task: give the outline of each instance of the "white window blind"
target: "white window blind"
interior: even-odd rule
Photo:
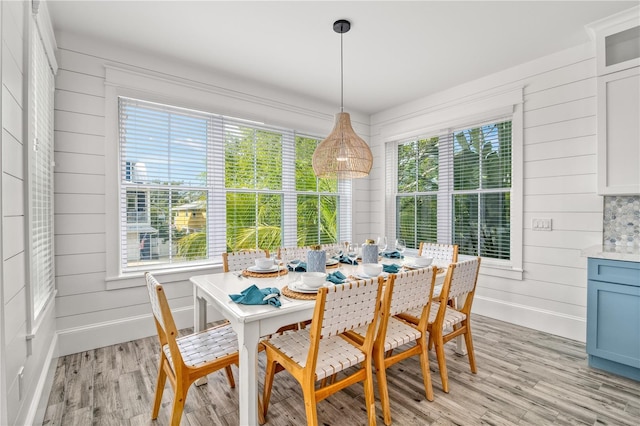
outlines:
[[[235,118],[127,98],[119,98],[120,164],[121,186],[121,262],[123,271],[152,266],[208,261],[219,256],[221,252],[258,248],[274,250],[278,247],[338,242],[350,228],[343,215],[350,210],[350,185],[334,180],[317,179],[313,174],[310,161],[319,138],[298,135],[293,131]]]
[[[398,184],[390,185],[386,202],[394,204],[393,227],[396,237],[405,239],[408,248],[416,249],[421,241],[459,244],[459,254],[474,255],[497,259],[510,259],[511,183],[512,148],[511,143],[511,120],[497,121],[476,125],[431,136],[411,139],[387,144],[387,180]]]
[[[144,265],[180,263],[208,259],[207,223],[206,219],[209,202],[209,192],[207,184],[207,148],[210,138],[209,117],[203,113],[120,97],[119,106],[120,138],[121,251],[124,270]]]
[[[54,293],[55,287],[53,229],[54,206],[53,199],[53,120],[54,98],[54,75],[48,60],[43,43],[34,24],[32,35],[31,63],[32,68],[31,79],[33,98],[30,112],[33,138],[31,148],[29,164],[30,214],[31,238],[30,246],[31,278],[30,289],[32,297],[34,319],[38,317]]]
[[[452,187],[452,242],[459,245],[459,253],[497,259],[510,259],[510,201],[512,182],[511,175],[512,155],[512,130],[511,121],[501,121],[455,130],[450,135],[453,142],[447,145],[454,151],[449,156],[454,162],[448,177]]]

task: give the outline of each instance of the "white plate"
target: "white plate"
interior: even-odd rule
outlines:
[[[306,293],[313,294],[318,292],[318,288],[311,288],[306,286],[299,281],[294,281],[296,282],[289,283],[288,286],[291,290],[301,293]],[[325,282],[322,287],[327,287],[334,284],[329,282]]]
[[[256,273],[269,273],[276,272],[278,271],[278,267],[274,264],[272,267],[265,269],[260,268],[256,266],[252,266],[247,268],[248,271]],[[281,265],[280,270],[284,269]]]
[[[389,273],[383,271],[380,275],[374,276],[370,276],[361,271],[360,271],[355,274],[355,275],[357,278],[364,279],[377,278],[375,277],[381,276],[387,279],[389,275]]]
[[[438,265],[435,263],[430,264],[432,265],[425,266],[421,266],[410,263],[404,263],[403,266],[408,269],[419,269],[426,268],[430,266],[432,266],[437,267],[439,271],[437,272],[443,272],[447,270],[448,265]]]
[[[425,268],[424,266],[420,266],[410,263],[404,263],[403,266],[410,269],[416,269]]]
[[[338,264],[340,262],[336,259],[330,258],[326,260],[326,266],[330,266]]]

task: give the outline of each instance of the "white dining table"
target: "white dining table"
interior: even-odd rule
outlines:
[[[280,277],[259,278],[242,277],[239,271],[194,276],[189,279],[193,285],[194,309],[194,331],[205,330],[207,322],[207,304],[209,304],[228,321],[237,334],[239,347],[239,377],[238,381],[239,403],[239,422],[241,426],[258,425],[258,345],[261,338],[276,332],[280,327],[312,319],[315,300],[301,300],[282,296],[280,308],[269,305],[244,305],[233,302],[230,298],[229,294],[238,294],[254,283],[258,288],[273,287],[282,288],[292,282],[299,280],[300,273],[290,272]],[[347,276],[356,274],[359,270],[352,265],[341,265],[341,272]],[[402,263],[396,259],[384,259],[382,263]],[[444,273],[437,275],[438,284],[442,284]],[[327,272],[333,272],[338,269],[328,269]]]

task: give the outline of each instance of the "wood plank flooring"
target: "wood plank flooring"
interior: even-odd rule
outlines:
[[[418,359],[410,359],[391,367],[388,375],[393,425],[550,425],[640,425],[640,383],[587,367],[585,344],[476,315],[472,322],[478,374],[470,373],[467,358],[454,355],[454,342],[448,343],[447,360],[451,393],[443,394],[434,353],[430,354],[435,399],[432,403],[425,400]],[[168,383],[164,393],[162,406],[157,421],[150,421],[150,415],[157,370],[158,344],[156,336],[62,357],[58,361],[57,369],[43,425],[168,425],[173,393]],[[209,385],[190,388],[181,425],[238,425],[238,390],[229,388],[223,371],[209,376]],[[305,424],[304,404],[298,384],[286,372],[276,374],[267,425],[276,426]],[[318,421],[324,425],[361,425],[367,423],[362,385],[356,384],[318,404]],[[378,424],[383,425],[379,403],[376,399]]]

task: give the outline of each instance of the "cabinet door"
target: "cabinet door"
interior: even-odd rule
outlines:
[[[640,194],[640,67],[602,76],[598,78],[598,193],[605,195],[631,195]]]
[[[588,284],[587,339],[587,353],[622,364],[640,368],[640,287],[590,280]]]

